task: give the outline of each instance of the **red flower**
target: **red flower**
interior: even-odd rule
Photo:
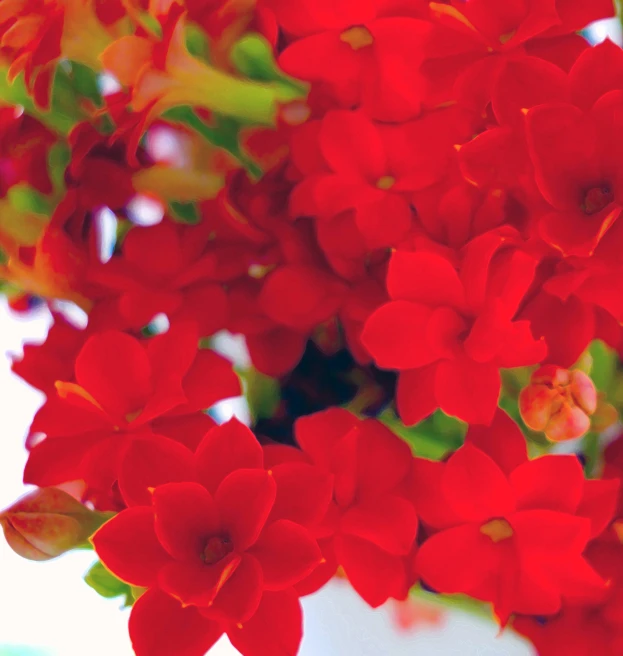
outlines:
[[[538,188],[551,207],[539,218],[542,238],[565,255],[586,257],[592,255],[601,241],[609,238],[609,234],[621,212],[621,166],[618,160],[617,149],[623,134],[623,124],[620,117],[623,100],[622,92],[615,91],[605,95],[587,112],[571,104],[551,104],[536,106],[526,116],[528,140]]]
[[[279,60],[280,66],[289,74],[297,78],[325,85],[341,107],[361,106],[365,112],[377,119],[387,121],[403,121],[419,114],[422,98],[422,89],[418,68],[422,58],[421,48],[415,47],[422,42],[430,27],[427,23],[414,17],[422,14],[425,9],[422,3],[415,3],[405,9],[405,3],[388,3],[369,0],[362,2],[343,0],[333,2],[309,0],[295,7],[285,0],[265,0],[262,5],[274,10],[278,23],[286,34],[299,38],[283,50]]]
[[[310,465],[282,464],[269,471],[264,469],[262,449],[252,433],[236,420],[208,432],[189,464],[186,481],[160,484],[153,489],[149,505],[131,508],[121,512],[92,537],[95,549],[107,568],[124,581],[151,589],[132,611],[131,632],[137,654],[150,656],[164,652],[148,638],[155,625],[156,601],[172,609],[158,621],[165,622],[172,633],[182,633],[184,626],[176,626],[176,616],[182,612],[178,605],[199,607],[201,613],[192,615],[200,633],[219,635],[224,630],[244,654],[268,653],[268,645],[253,643],[270,605],[283,600],[286,609],[292,607],[291,587],[311,573],[322,559],[316,540],[303,524],[325,513],[329,503],[330,479],[317,475]],[[137,457],[135,473],[150,475],[150,467]],[[316,481],[314,497],[299,496],[309,481]],[[294,616],[286,622],[300,639]],[[142,456],[150,453],[151,445],[145,442]],[[177,601],[168,601],[158,589]],[[182,649],[188,639],[179,637]]]
[[[294,190],[291,203],[291,213],[295,216],[318,216],[318,221],[328,221],[347,211],[354,211],[356,224],[369,250],[395,245],[408,233],[415,214],[410,205],[410,192],[429,186],[445,174],[447,153],[438,148],[429,153],[423,141],[422,127],[428,123],[419,121],[397,127],[382,127],[373,123],[360,112],[332,111],[322,121],[305,125],[293,139],[293,158],[307,177]]]
[[[306,593],[319,588],[335,571],[338,565],[343,569],[351,584],[361,597],[374,608],[391,598],[404,599],[412,582],[407,565],[407,557],[413,549],[418,524],[414,507],[403,495],[402,486],[409,471],[412,459],[409,447],[377,420],[360,420],[345,410],[332,409],[297,420],[295,426],[295,436],[306,457],[318,467],[332,474],[334,482],[332,506],[324,521],[317,529],[319,537],[330,538],[322,542],[328,556],[324,576],[302,584]]]
[[[361,340],[379,367],[400,371],[396,402],[404,423],[415,424],[438,408],[469,423],[490,423],[496,410],[500,388],[499,368],[528,365],[541,361],[546,353],[544,344],[533,337],[528,322],[513,320],[518,308],[533,279],[536,263],[533,258],[519,251],[501,248],[504,242],[513,239],[512,233],[486,233],[466,245],[458,272],[451,262],[438,254],[423,252],[395,252],[390,263],[386,285],[392,300],[375,311],[365,325]]]
[[[24,475],[25,481],[43,486],[82,478],[99,494],[110,495],[112,486],[118,478],[124,452],[132,435],[141,436],[152,432],[178,437],[177,423],[186,428],[185,442],[194,448],[211,420],[200,412],[220,400],[240,393],[240,383],[229,362],[210,350],[197,350],[198,337],[196,329],[190,324],[173,325],[167,333],[142,342],[122,332],[108,331],[92,335],[82,347],[75,360],[75,382],[56,381],[56,395],[50,397],[32,421],[31,434],[44,433],[45,440],[33,442]]]
[[[198,322],[201,336],[208,336],[225,327],[228,313],[227,297],[219,282],[221,276],[218,253],[208,251],[210,224],[205,220],[199,227],[177,224],[167,219],[155,226],[134,228],[128,233],[123,242],[120,255],[114,256],[106,263],[93,262],[88,273],[88,280],[99,287],[99,295],[104,298],[92,313],[100,326],[120,316],[122,325],[137,329],[144,327],[159,313],[164,313],[172,320],[192,320]]]
[[[47,194],[52,191],[52,183],[49,177],[47,161],[50,147],[57,142],[55,135],[36,119],[22,112],[18,108],[9,106],[0,109],[0,197],[4,197],[10,188],[21,183],[26,183],[42,193]]]
[[[513,628],[532,642],[541,656],[557,656],[563,652],[566,656],[590,656],[597,653],[604,656],[618,656],[623,648],[623,631],[621,627],[621,619],[623,612],[623,546],[614,529],[610,529],[603,537],[588,546],[586,558],[603,578],[609,581],[609,586],[603,593],[587,603],[570,603],[564,606],[560,614],[540,622],[528,617],[518,617],[513,623]]]
[[[580,463],[575,456],[549,456],[528,460],[523,436],[517,426],[500,410],[491,428],[470,429],[465,444],[444,463],[417,460],[414,469],[414,498],[422,519],[434,532],[424,542],[417,553],[416,568],[425,583],[440,592],[465,594],[492,603],[501,623],[505,624],[513,612],[534,615],[553,615],[560,610],[563,599],[590,599],[605,589],[605,583],[589,565],[582,555],[590,538],[602,532],[612,517],[618,491],[618,481],[585,481]]]

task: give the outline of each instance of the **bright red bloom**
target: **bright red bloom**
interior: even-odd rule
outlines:
[[[415,212],[411,206],[411,193],[431,185],[446,173],[447,155],[437,142],[428,152],[429,143],[425,142],[427,122],[417,121],[401,126],[384,127],[373,123],[360,112],[332,111],[327,114],[322,121],[305,124],[293,138],[293,160],[306,177],[293,191],[290,211],[295,216],[317,216],[319,222],[326,222],[348,211],[354,211],[354,219],[368,249],[380,248],[396,245],[410,231]],[[427,132],[431,141],[437,135]]]
[[[418,69],[422,59],[421,48],[417,47],[430,31],[430,24],[415,17],[424,12],[423,3],[410,3],[381,0],[368,0],[364,1],[340,0],[336,2],[309,0],[294,6],[286,0],[264,0],[261,5],[274,11],[278,23],[286,34],[298,39],[286,47],[279,58],[279,65],[292,76],[326,86],[340,107],[360,106],[373,118],[386,121],[400,121],[412,118],[419,113],[422,101],[422,87]]]
[[[208,432],[189,463],[186,481],[160,484],[153,489],[149,505],[134,507],[121,512],[94,535],[93,544],[102,561],[116,576],[132,584],[154,590],[146,593],[156,600],[155,590],[159,589],[177,601],[169,604],[173,611],[170,616],[160,618],[173,634],[183,628],[175,625],[177,602],[199,608],[201,615],[195,616],[205,631],[225,630],[244,655],[257,653],[267,645],[254,643],[257,622],[263,619],[266,605],[274,592],[276,599],[288,599],[291,587],[311,573],[323,558],[315,539],[302,523],[309,523],[310,514],[301,512],[302,501],[317,518],[326,512],[330,499],[330,478],[316,475],[313,467],[297,463],[280,465],[268,471],[264,469],[262,448],[250,430],[233,420]],[[131,632],[135,646],[148,640],[141,632],[153,630],[155,617],[148,622],[149,611],[137,604],[131,622]],[[310,477],[320,483],[314,490],[321,493],[309,499],[299,497]],[[155,645],[136,649],[137,653],[151,656],[162,652]],[[149,475],[150,467],[143,462],[135,471]],[[146,443],[141,455],[150,454],[151,445]]]
[[[125,236],[120,253],[105,263],[93,262],[88,273],[88,280],[98,286],[102,300],[94,311],[100,326],[108,319],[114,323],[115,317],[121,317],[121,323],[138,330],[147,325],[157,314],[164,313],[172,320],[192,320],[198,322],[201,336],[208,336],[225,327],[228,313],[227,296],[218,281],[221,275],[219,254],[208,250],[211,228],[207,220],[196,226],[182,225],[167,219],[155,226],[134,228]]]
[[[331,539],[323,542],[324,550],[331,554],[324,572],[325,577],[304,584],[306,593],[319,588],[335,571],[338,565],[342,568],[354,589],[371,607],[377,607],[390,598],[404,599],[411,584],[407,558],[413,549],[418,523],[414,506],[405,498],[402,487],[410,469],[412,458],[409,447],[377,420],[360,420],[345,410],[331,409],[298,420],[295,424],[296,439],[306,457],[318,467],[333,475],[334,484],[331,508],[322,524],[317,529],[319,537]]]
[[[443,101],[457,100],[479,111],[485,109],[490,99],[491,88],[500,68],[507,60],[524,56],[527,51],[559,64],[568,50],[577,56],[579,49],[572,34],[596,20],[613,15],[613,8],[609,0],[545,0],[541,1],[527,0],[499,3],[494,0],[479,0],[466,3],[459,0],[451,0],[447,3],[433,2],[429,4],[435,27],[426,46],[427,58],[423,65],[423,70],[430,84],[430,104],[434,106]],[[543,44],[562,51],[562,57],[548,53]]]
[[[367,321],[361,340],[381,368],[398,370],[400,375],[397,393],[397,405],[402,420],[408,424],[415,424],[438,408],[467,422],[487,424],[493,419],[500,391],[499,368],[533,364],[543,359],[546,353],[545,345],[533,337],[528,321],[515,321],[515,314],[533,280],[536,261],[523,252],[502,247],[505,241],[513,240],[512,233],[492,232],[475,239],[464,248],[458,271],[450,261],[434,253],[397,251],[390,262],[386,286],[392,300],[378,309]]]
[[[532,642],[541,656],[557,656],[562,653],[569,656],[590,656],[597,653],[604,656],[618,656],[623,648],[623,631],[620,624],[623,613],[623,546],[614,529],[610,529],[603,537],[589,546],[586,553],[586,558],[601,576],[610,583],[608,588],[593,600],[583,604],[566,604],[558,616],[541,621],[519,616],[513,623],[513,628]]]
[[[240,383],[229,362],[210,350],[197,350],[198,336],[196,328],[191,324],[174,325],[167,333],[143,342],[118,331],[107,331],[91,335],[75,358],[74,380],[55,382],[56,394],[50,397],[35,417],[31,426],[31,449],[24,476],[26,482],[45,486],[83,478],[94,492],[103,495],[103,500],[111,496],[122,465],[122,457],[132,435],[139,437],[153,432],[179,438],[181,429],[184,442],[194,447],[212,421],[200,412],[220,400],[240,394]],[[43,441],[32,439],[38,432],[46,435]]]
[[[563,600],[591,599],[605,589],[605,583],[582,556],[590,538],[600,534],[612,518],[618,492],[618,481],[586,481],[576,456],[545,456],[528,461],[524,437],[507,415],[500,410],[491,428],[470,429],[465,444],[444,463],[416,460],[414,470],[414,498],[422,520],[433,531],[417,552],[416,568],[425,583],[441,593],[463,593],[493,604],[495,612],[502,624],[507,622],[511,614],[552,615],[559,611]]]
[[[22,183],[26,183],[42,193],[46,194],[52,192],[52,185],[48,172],[47,159],[50,148],[57,140],[54,134],[36,119],[24,113],[17,108],[9,106],[0,108],[0,197],[4,197],[12,186]]]

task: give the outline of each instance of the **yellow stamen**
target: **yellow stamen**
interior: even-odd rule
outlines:
[[[341,41],[350,45],[353,50],[358,50],[373,44],[374,38],[368,29],[362,26],[354,26],[344,31],[340,36]]]
[[[502,519],[494,519],[481,526],[480,531],[483,534],[487,536],[495,543],[497,543],[512,537],[514,533],[512,528],[506,520]]]

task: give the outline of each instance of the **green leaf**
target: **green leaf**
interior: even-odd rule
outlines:
[[[81,97],[87,98],[94,102],[97,106],[102,106],[103,102],[98,83],[99,73],[80,63],[76,62],[71,62],[71,68],[69,75],[72,86],[76,94]]]
[[[46,197],[38,191],[26,184],[19,184],[10,188],[7,195],[11,205],[18,210],[24,212],[49,215],[52,209],[50,203]]]
[[[392,411],[387,411],[378,417],[384,423],[395,433],[410,445],[414,455],[433,460],[441,460],[450,452],[459,448],[463,443],[466,430],[466,425],[458,420],[438,411],[429,418],[412,427],[405,427]]]
[[[180,123],[198,133],[210,143],[228,152],[240,161],[252,178],[259,179],[263,174],[262,168],[244,152],[239,143],[239,135],[242,125],[234,119],[221,116],[215,116],[213,126],[208,125],[188,106],[172,108],[162,115],[168,121]]]
[[[267,419],[273,417],[281,401],[281,391],[279,383],[276,379],[267,376],[252,368],[241,373],[245,386],[245,394],[252,416],[255,421],[259,419]]]
[[[100,561],[97,561],[86,574],[84,578],[85,582],[101,596],[105,598],[111,598],[124,597],[124,605],[128,606],[132,605],[134,598],[131,586],[120,580],[105,568]]]
[[[615,352],[600,340],[594,340],[589,348],[589,352],[592,358],[593,363],[590,375],[597,389],[604,391],[608,389],[614,378],[617,366],[617,358]]]
[[[184,203],[172,201],[169,204],[170,213],[174,219],[182,223],[193,225],[199,224],[201,217],[196,203],[188,202],[190,203]]]

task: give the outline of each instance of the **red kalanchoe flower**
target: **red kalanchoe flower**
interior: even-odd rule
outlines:
[[[402,121],[416,116],[420,111],[422,100],[422,87],[418,69],[423,54],[420,46],[430,30],[430,24],[415,17],[424,13],[424,3],[415,2],[405,9],[405,4],[373,0],[358,1],[348,0],[329,1],[307,0],[294,6],[286,0],[265,0],[259,5],[272,9],[280,26],[288,36],[297,38],[282,53],[279,59],[280,66],[289,74],[297,78],[325,85],[341,107],[361,106],[371,117],[386,121]]]
[[[553,615],[560,610],[563,599],[591,599],[607,585],[588,564],[583,554],[589,540],[602,532],[612,518],[618,493],[618,481],[588,481],[584,479],[581,464],[575,456],[545,456],[528,461],[524,437],[509,417],[500,410],[491,428],[470,429],[465,444],[444,463],[416,460],[414,468],[414,495],[420,516],[431,532],[417,553],[416,569],[424,582],[439,592],[462,593],[492,603],[500,623],[505,624],[513,612],[534,615]]]
[[[377,607],[390,598],[404,599],[411,584],[407,558],[413,549],[418,523],[414,506],[405,498],[402,487],[410,469],[412,458],[409,447],[386,427],[376,420],[360,420],[346,410],[332,409],[299,419],[295,425],[296,439],[308,460],[334,476],[333,500],[329,513],[318,530],[324,539],[323,546],[333,557],[332,570],[326,571],[324,580],[314,579],[315,590],[331,576],[339,564],[359,595],[371,606]],[[305,592],[313,591],[312,581],[305,583]]]
[[[197,350],[198,338],[196,327],[191,324],[177,324],[166,333],[143,342],[118,331],[107,331],[91,335],[76,357],[73,381],[56,381],[56,394],[50,397],[35,417],[31,427],[31,436],[41,433],[45,435],[44,441],[33,441],[24,476],[26,482],[42,485],[53,485],[72,480],[83,479],[101,493],[108,493],[118,477],[121,457],[132,435],[140,436],[151,432],[178,437],[194,448],[211,421],[203,412],[219,400],[240,394],[240,383],[229,362],[210,350]],[[182,437],[176,429],[176,423],[182,425]]]
[[[132,612],[131,633],[137,654],[148,656],[163,653],[158,646],[145,647],[157,620],[166,623],[169,631],[177,636],[182,647],[189,639],[183,636],[184,626],[175,625],[179,605],[198,607],[195,619],[205,632],[219,636],[224,630],[243,654],[268,653],[264,645],[255,642],[258,623],[265,619],[266,605],[283,601],[286,610],[291,607],[291,586],[308,576],[321,563],[321,552],[311,532],[299,522],[322,516],[330,501],[330,478],[314,473],[314,467],[297,463],[280,465],[273,470],[264,469],[262,448],[251,431],[233,420],[208,432],[189,462],[186,481],[161,484],[152,489],[150,503],[124,510],[98,531],[93,538],[95,549],[107,568],[124,581],[151,590]],[[156,618],[147,600],[163,599],[162,591],[171,597],[172,614]],[[150,475],[150,465],[141,457],[149,454],[152,445],[145,443],[142,452],[136,452],[136,473]],[[319,482],[313,490],[320,493],[312,499],[298,498],[305,488],[300,484],[311,480]],[[311,508],[311,513],[301,511],[301,507]],[[179,469],[174,476],[181,481]],[[292,629],[300,629],[294,621]]]
[[[448,259],[434,253],[397,251],[393,254],[388,270],[387,287],[392,300],[375,311],[365,325],[361,340],[379,367],[401,371],[396,398],[399,412],[404,423],[415,424],[438,408],[465,421],[484,424],[490,423],[496,410],[500,389],[499,368],[533,364],[543,359],[546,352],[544,344],[533,338],[528,321],[516,321],[514,317],[533,279],[536,261],[523,252],[500,248],[510,238],[502,233],[487,233],[466,246],[463,252],[463,261],[458,271]]]

